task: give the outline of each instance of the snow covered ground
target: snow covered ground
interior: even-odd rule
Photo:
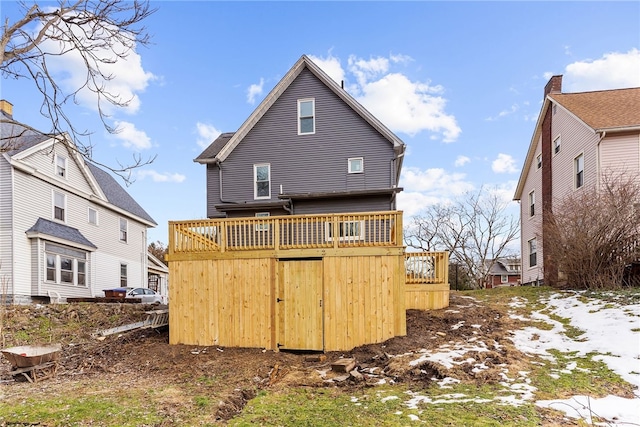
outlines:
[[[431,396],[409,392],[410,399],[405,402],[407,409],[418,409],[420,404],[438,404],[458,402],[493,402],[506,405],[534,404],[538,406],[565,412],[567,417],[582,419],[591,425],[600,425],[593,417],[606,421],[601,425],[614,426],[640,426],[640,304],[628,304],[611,293],[609,301],[588,298],[582,293],[554,293],[540,300],[544,308],[534,312],[528,317],[515,313],[518,309],[525,306],[528,301],[514,297],[510,304],[510,316],[515,319],[539,322],[552,326],[546,328],[528,327],[514,331],[511,338],[517,349],[533,358],[539,358],[552,365],[557,361],[553,353],[570,354],[569,360],[588,357],[592,360],[601,361],[628,383],[634,386],[634,399],[611,396],[600,398],[577,396],[561,400],[536,400],[536,389],[531,383],[529,372],[523,371],[509,374],[507,365],[501,374],[504,391],[492,399],[476,397],[458,393],[453,393]],[[468,352],[486,353],[488,347],[497,343],[487,343],[472,339],[462,342],[450,343],[442,346],[436,351],[423,350],[417,353],[413,366],[428,361],[439,364],[447,368],[470,361],[463,356]],[[563,360],[556,372],[551,371],[551,378],[570,375],[577,370],[586,371],[575,362]],[[438,383],[443,391],[460,382],[453,378],[445,378]],[[479,361],[473,368],[478,370],[487,369]],[[409,416],[414,421],[419,419],[414,413]],[[560,318],[569,320],[561,323]],[[386,399],[395,398],[387,395]]]
[[[597,353],[593,360],[600,360],[625,380],[636,387],[634,399],[629,399],[613,396],[597,399],[581,396],[575,396],[569,399],[537,401],[536,405],[563,411],[570,417],[581,418],[592,424],[592,415],[605,419],[608,425],[621,426],[640,425],[640,356],[640,304],[624,305],[596,300],[585,300],[577,295],[566,297],[555,293],[545,302],[555,315],[570,319],[570,325],[585,331],[578,341],[564,335],[564,325],[539,312],[533,313],[535,317],[553,325],[553,329],[545,331],[534,328],[528,328],[515,332],[514,342],[522,352],[548,356],[547,350],[556,349],[565,352],[578,351],[578,356],[590,353]],[[540,338],[532,341],[532,334],[538,334]]]

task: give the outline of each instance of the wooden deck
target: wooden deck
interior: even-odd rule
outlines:
[[[245,218],[170,222],[168,256],[170,275],[170,342],[174,344],[213,345],[334,351],[344,350],[406,334],[406,309],[434,309],[449,306],[448,252],[405,253],[402,238],[402,212],[384,212]]]

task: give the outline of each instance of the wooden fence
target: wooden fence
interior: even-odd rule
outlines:
[[[170,222],[168,256],[170,275],[170,343],[177,344],[259,347],[274,349],[344,350],[406,334],[406,309],[435,309],[449,306],[448,252],[405,253],[402,238],[402,212],[385,212],[221,219]]]

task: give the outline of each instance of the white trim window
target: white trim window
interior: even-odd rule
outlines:
[[[254,164],[254,199],[270,199],[271,197],[270,185],[271,183],[270,164]]]
[[[508,283],[508,275],[502,274],[501,277],[501,283]]]
[[[128,240],[128,222],[125,218],[120,218],[119,221],[119,240],[126,243]]]
[[[255,227],[255,231],[269,231],[269,223],[266,221],[260,221],[256,223]],[[262,218],[269,217],[271,213],[267,212],[259,212],[255,213],[255,218]]]
[[[302,99],[298,100],[298,135],[313,134],[315,133],[315,100],[313,97],[308,99]]]
[[[360,220],[354,221],[343,221],[338,224],[338,232],[340,241],[349,241],[364,240],[364,221]],[[333,241],[333,223],[327,222],[325,225],[325,231],[326,241]]]
[[[46,282],[60,284],[87,287],[87,252],[73,248],[54,244],[46,242],[45,245],[45,278]]]
[[[128,279],[128,273],[127,264],[121,262],[120,265],[120,286],[123,287],[127,287]]]
[[[94,225],[98,226],[98,212],[97,210],[90,207],[88,207],[88,223]]]
[[[529,216],[532,217],[535,215],[535,190],[532,190],[529,194]]]
[[[542,155],[541,153],[536,157],[537,169],[541,169],[542,165]]]
[[[559,136],[553,140],[553,151],[554,155],[559,153],[561,150],[561,137]]]
[[[53,191],[53,218],[60,221],[65,222],[66,220],[66,195],[57,191]]]
[[[581,154],[574,159],[574,169],[575,179],[574,183],[576,189],[581,188],[584,184],[584,156],[585,155]]]
[[[55,174],[58,176],[66,179],[67,175],[67,158],[63,156],[55,154]]]
[[[364,162],[363,157],[358,157],[356,158],[349,158],[348,161],[348,174],[363,173],[364,171]]]
[[[529,257],[529,267],[535,267],[537,264],[537,245],[536,238],[534,238],[528,241]]]

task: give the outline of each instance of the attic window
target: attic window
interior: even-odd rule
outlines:
[[[542,166],[542,154],[539,154],[537,157],[537,169],[540,169]]]
[[[302,99],[298,101],[298,135],[309,134],[315,134],[315,99]]]
[[[66,158],[62,156],[56,155],[56,175],[65,178],[66,176],[67,163],[67,159]]]

